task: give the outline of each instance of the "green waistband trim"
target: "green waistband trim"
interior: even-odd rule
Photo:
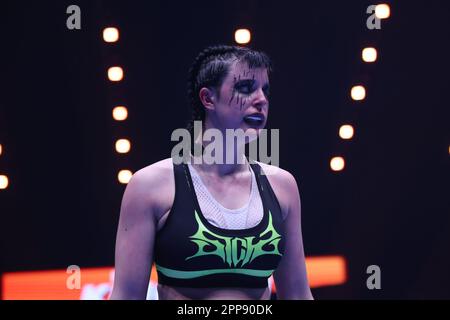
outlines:
[[[244,269],[237,268],[223,269],[215,269],[196,271],[183,271],[171,269],[160,266],[156,264],[157,270],[163,274],[168,277],[180,279],[190,279],[210,275],[223,273],[240,274],[258,277],[268,277],[272,274],[274,270],[266,270]]]

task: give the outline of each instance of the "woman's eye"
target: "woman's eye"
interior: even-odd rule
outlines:
[[[246,80],[239,82],[236,86],[236,88],[239,92],[244,94],[248,94],[252,93],[255,89],[255,82],[251,80]]]
[[[248,94],[249,93],[252,91],[252,86],[248,84],[243,85],[239,86],[239,90],[240,92]]]

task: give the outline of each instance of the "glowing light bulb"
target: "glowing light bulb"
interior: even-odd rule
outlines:
[[[247,44],[250,42],[251,38],[251,34],[249,30],[247,29],[239,29],[235,31],[235,39],[236,43],[241,44]]]
[[[337,157],[333,157],[330,161],[330,168],[334,171],[341,171],[344,169],[345,165],[345,161],[342,157],[338,156]]]
[[[113,118],[117,121],[124,121],[128,116],[128,112],[126,107],[122,106],[118,106],[114,108],[112,112]]]
[[[379,19],[387,19],[390,15],[390,9],[389,5],[385,4],[380,4],[375,7],[375,16]]]
[[[130,151],[131,145],[129,140],[125,139],[120,139],[116,141],[115,146],[117,152],[120,153],[127,153]]]
[[[121,67],[117,66],[113,67],[110,67],[108,70],[108,79],[115,82],[120,81],[123,79],[124,73],[123,75],[123,70]]]
[[[0,189],[5,189],[7,188],[9,184],[9,180],[7,176],[5,175],[0,175]]]
[[[133,174],[130,170],[125,169],[120,171],[119,170],[118,177],[118,181],[123,184],[127,184],[131,178]]]
[[[362,52],[362,57],[363,61],[368,62],[375,62],[377,59],[377,51],[375,48],[371,47],[366,47],[368,48],[364,48]]]
[[[343,139],[350,139],[353,137],[354,133],[354,131],[353,126],[349,125],[342,125],[339,130],[339,136]]]
[[[113,27],[108,27],[103,30],[103,38],[105,42],[110,43],[117,42],[119,39],[119,31],[117,28]]]
[[[351,96],[353,100],[362,100],[364,99],[366,95],[366,91],[364,87],[360,85],[358,85],[353,87],[352,86],[351,92]]]

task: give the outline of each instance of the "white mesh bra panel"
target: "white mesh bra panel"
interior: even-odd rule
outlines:
[[[248,202],[243,207],[236,209],[229,209],[224,207],[217,201],[214,198],[203,183],[195,168],[190,164],[188,164],[194,187],[201,211],[208,222],[220,228],[227,229],[245,229],[254,227],[263,219],[263,206],[256,181],[255,174],[251,168],[252,178],[250,196]]]

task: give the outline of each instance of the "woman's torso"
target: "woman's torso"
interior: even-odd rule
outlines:
[[[235,288],[231,287],[211,288],[200,288],[180,287],[158,284],[158,295],[160,300],[185,299],[197,299],[201,300],[210,299],[235,299],[268,300],[272,296],[269,287],[261,288]],[[214,198],[223,206],[230,209],[240,208],[247,202],[250,195],[251,173],[250,171],[243,172],[231,177],[220,178],[213,175],[203,174],[198,171],[205,186]],[[165,225],[171,211],[175,196],[175,183],[172,159],[168,158],[157,163],[158,170],[162,170],[167,178],[161,183],[160,188],[158,208],[155,212],[156,232],[162,229]],[[278,199],[280,197],[276,190],[276,179],[269,179],[271,185]],[[280,198],[280,205],[283,211],[283,202]]]

